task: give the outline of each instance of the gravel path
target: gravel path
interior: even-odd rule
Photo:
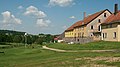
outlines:
[[[119,50],[82,50],[76,51],[72,50],[74,51],[70,50],[62,50],[60,49],[50,48],[46,46],[42,46],[42,48],[49,50],[50,50],[58,52],[117,52]]]

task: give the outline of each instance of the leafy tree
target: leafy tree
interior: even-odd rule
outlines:
[[[21,43],[22,39],[23,38],[19,35],[15,35],[13,39],[13,42],[17,43]]]
[[[27,39],[27,44],[32,44],[32,36],[28,35],[26,38],[27,38],[26,41]]]
[[[34,35],[32,35],[32,43],[36,43],[35,42],[38,38],[38,36]]]
[[[34,42],[37,44],[41,44],[42,45],[45,40],[45,38],[41,37],[40,37]]]
[[[13,36],[11,35],[6,35],[6,42],[13,42]]]
[[[53,38],[53,36],[49,34],[47,34],[46,37],[46,42],[49,42],[47,43],[52,42]]]

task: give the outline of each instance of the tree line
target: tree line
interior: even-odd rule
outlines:
[[[20,33],[22,32],[17,32],[11,33],[11,31],[7,32],[4,33],[3,32],[1,33],[0,31],[0,42],[4,42],[13,43],[21,43],[34,44],[32,43],[38,44],[49,43],[54,41],[54,36],[50,34],[44,34],[34,35],[28,34],[29,35],[25,35],[24,36],[25,32]]]

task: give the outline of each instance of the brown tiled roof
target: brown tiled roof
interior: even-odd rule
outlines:
[[[101,10],[103,11],[98,12],[87,17],[83,20],[84,22],[84,24],[88,24],[89,23],[100,15],[107,10],[109,10],[107,9],[105,10]]]
[[[107,10],[108,11],[111,13],[108,9],[104,9],[106,10],[103,10],[94,14],[90,15],[82,20],[77,22],[67,29],[66,31],[69,31],[74,29],[74,27],[77,27],[88,24],[89,23],[99,16],[100,15]]]
[[[115,15],[114,13],[107,18],[103,24],[107,24],[111,23],[115,21],[120,21],[120,11],[117,11],[119,12]]]
[[[83,19],[82,21],[78,21],[78,23],[73,27],[75,28],[76,27],[80,27],[78,26],[84,25]]]
[[[89,23],[100,15],[105,11],[107,10],[108,9],[104,10],[101,11],[88,16],[89,17],[84,18],[81,22],[80,20],[79,23],[74,27],[78,27]]]
[[[79,21],[75,23],[66,30],[64,31],[69,31],[73,30],[75,26],[79,23]]]

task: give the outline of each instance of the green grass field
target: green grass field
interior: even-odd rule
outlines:
[[[21,46],[17,47],[11,48],[0,49],[0,51],[4,51],[5,53],[6,54],[0,53],[0,67],[99,67],[110,67],[108,66],[115,67],[120,67],[120,53],[119,51],[115,52],[57,52],[43,49],[42,47],[38,45],[34,45],[34,48]],[[62,49],[69,50],[78,50],[78,51],[82,50],[86,50],[91,49],[89,50],[95,49],[93,50],[111,49],[115,49],[119,50],[120,46],[120,43],[118,42],[106,42],[100,41],[102,42],[96,42],[84,44],[77,44],[69,45],[61,43],[46,45],[49,47]]]
[[[70,45],[63,43],[50,44],[47,46],[54,48],[62,49],[69,50],[103,50],[116,49],[120,49],[120,42],[111,42],[105,41],[101,41],[99,42],[93,42],[85,44],[72,44],[74,45],[68,44]]]

